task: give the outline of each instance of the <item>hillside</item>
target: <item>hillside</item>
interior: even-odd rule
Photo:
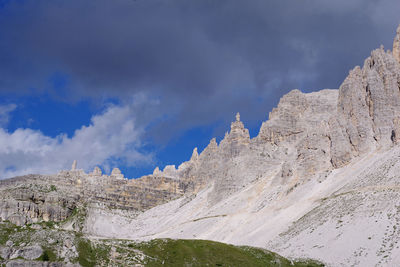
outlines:
[[[35,224],[19,227],[6,222],[0,224],[0,263],[9,266],[126,266],[279,266],[316,267],[324,265],[315,261],[307,260],[288,260],[274,253],[262,249],[243,246],[239,247],[205,240],[184,240],[156,239],[149,242],[137,242],[125,240],[88,238],[78,232],[59,230],[59,224]]]
[[[278,105],[269,115],[269,119],[263,123],[257,136],[251,139],[238,113],[222,141],[218,144],[214,138],[200,154],[195,148],[191,159],[178,167],[168,166],[162,171],[157,167],[152,174],[135,180],[126,180],[117,169],[109,176],[101,174],[98,169],[89,174],[75,168],[52,175],[30,175],[1,181],[0,217],[19,226],[44,222],[62,223],[60,229],[82,233],[88,237],[134,240],[142,242],[160,238],[193,239],[211,240],[238,245],[256,246],[279,253],[288,258],[313,258],[332,266],[391,266],[400,264],[398,241],[400,237],[399,164],[400,151],[400,25],[393,46],[393,52],[381,48],[374,50],[361,67],[355,67],[338,89],[327,89],[311,93],[294,90],[282,97]],[[79,219],[71,219],[77,210],[83,211]]]

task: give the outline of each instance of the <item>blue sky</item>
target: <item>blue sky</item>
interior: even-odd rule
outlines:
[[[350,69],[361,64],[373,49],[383,44],[390,49],[395,30],[400,21],[398,0],[312,1],[270,1],[252,0],[248,1],[120,0],[76,1],[14,0],[0,1],[0,178],[31,173],[52,173],[69,168],[75,158],[79,166],[87,171],[98,165],[107,173],[114,167],[119,167],[127,177],[138,177],[152,172],[155,166],[177,165],[190,158],[194,146],[201,151],[213,136],[220,141],[237,111],[253,136],[257,135],[259,127],[283,94],[295,88],[308,92],[326,88],[338,88]]]

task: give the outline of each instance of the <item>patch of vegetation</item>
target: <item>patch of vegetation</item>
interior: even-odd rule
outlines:
[[[48,228],[54,228],[54,227],[56,223],[53,221],[45,221],[47,222],[43,222],[43,226],[44,226]]]
[[[261,249],[249,247],[239,247],[217,242],[202,240],[184,240],[158,239],[149,242],[127,245],[142,251],[148,256],[143,263],[147,266],[255,266],[276,266],[317,267],[325,265],[318,262],[309,260],[291,261],[277,254]]]
[[[57,256],[54,251],[53,251],[49,248],[44,248],[43,254],[38,258],[39,261],[52,262],[58,261],[57,260]]]
[[[21,231],[21,227],[15,225],[9,222],[0,222],[0,245],[5,245],[6,243],[10,238],[10,236],[16,232],[17,232]]]
[[[50,188],[50,192],[55,191],[57,191],[57,187],[55,185],[51,185]]]
[[[77,206],[73,208],[70,214],[66,219],[62,221],[57,223],[60,227],[61,226],[68,223],[73,223],[73,227],[76,231],[81,232],[83,228],[86,218],[86,206]]]
[[[104,244],[95,245],[88,239],[83,238],[82,236],[78,235],[75,240],[75,242],[77,245],[78,258],[76,260],[80,265],[84,267],[103,266],[107,266],[109,262],[109,255],[110,247]]]
[[[11,240],[15,246],[19,246],[22,243],[28,243],[31,241],[32,235],[35,231],[28,226],[16,226],[16,225],[9,222],[3,223],[5,222],[1,223],[0,224],[0,245],[4,245],[8,240]]]
[[[317,267],[317,266],[321,267],[326,266],[322,263],[314,260],[308,259],[299,259],[295,261],[294,261],[292,266],[301,267]]]
[[[291,261],[277,254],[258,248],[244,246],[240,247],[212,241],[202,240],[182,240],[158,239],[147,242],[137,243],[132,241],[111,239],[107,240],[88,240],[81,232],[67,231],[60,229],[47,227],[37,230],[30,227],[19,227],[9,222],[0,224],[0,244],[4,245],[8,240],[12,240],[15,246],[19,246],[23,243],[28,245],[33,241],[43,247],[43,254],[36,260],[46,262],[61,262],[65,259],[58,258],[56,251],[64,242],[54,241],[69,238],[78,252],[78,257],[74,259],[67,259],[84,267],[101,266],[132,266],[136,264],[142,264],[146,266],[250,266],[276,266],[287,267],[291,266],[300,267],[319,267],[324,265],[318,262],[310,260],[299,260]],[[80,212],[76,211],[74,216],[78,216]],[[53,240],[51,244],[49,246],[49,240]]]
[[[85,267],[89,267],[96,266],[96,252],[92,245],[90,241],[82,238],[78,238],[77,243],[78,258],[77,260],[81,266]]]

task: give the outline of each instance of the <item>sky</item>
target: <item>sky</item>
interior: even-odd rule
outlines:
[[[311,92],[326,88],[338,88],[353,67],[361,65],[372,50],[382,45],[391,50],[395,31],[400,22],[400,0],[299,0],[248,0],[244,1],[226,0],[68,0],[0,0],[0,179],[32,173],[55,173],[63,169],[70,169],[73,160],[77,159],[79,168],[89,171],[99,165],[105,173],[118,166],[127,177],[134,178],[151,173],[156,166],[177,165],[189,159],[195,146],[201,151],[214,136],[220,141],[238,111],[252,137],[257,135],[260,126],[282,95],[296,88],[304,92]]]

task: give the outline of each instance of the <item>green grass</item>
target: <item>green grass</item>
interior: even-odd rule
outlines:
[[[53,262],[57,261],[57,256],[54,251],[53,251],[49,248],[44,248],[43,254],[37,259],[40,261],[46,261]]]
[[[57,224],[53,221],[44,221],[46,222],[42,222],[42,226],[49,228],[55,228],[53,227]]]
[[[91,267],[96,266],[96,251],[89,240],[80,238],[78,238],[77,243],[78,259],[77,259],[80,265],[84,267]]]
[[[298,261],[293,264],[289,260],[274,253],[266,251],[261,249],[249,247],[239,247],[217,242],[202,240],[182,240],[158,239],[145,243],[141,243],[129,246],[143,251],[148,257],[145,263],[146,266],[236,266],[264,266],[280,266],[284,267],[289,266],[308,267],[323,266],[325,265],[312,261]]]
[[[105,244],[101,244],[95,245],[88,239],[83,238],[82,236],[78,235],[75,240],[77,247],[78,256],[77,261],[80,265],[84,267],[103,266],[107,266],[109,261],[109,257],[110,247]]]
[[[21,227],[15,225],[10,223],[11,222],[0,222],[0,245],[5,245],[5,243],[9,240],[10,236],[16,232],[19,232],[21,229]]]
[[[5,245],[5,244],[9,239],[10,234],[11,236],[12,230],[9,228],[1,227],[0,230],[0,245]]]
[[[68,232],[62,233],[60,229],[55,229],[48,227],[37,231],[28,227],[18,227],[8,222],[6,223],[0,223],[0,245],[4,245],[8,240],[12,240],[17,247],[22,242],[27,244],[33,240],[42,245],[43,254],[36,260],[50,262],[64,261],[56,255],[57,247],[63,244],[62,242],[51,245],[46,243],[49,237],[54,240],[62,234],[61,236],[68,236],[74,240],[74,244],[78,253],[78,257],[70,260],[84,267],[103,266],[129,266],[138,263],[151,267],[156,266],[228,266],[232,267],[241,266],[250,266],[254,267],[263,266],[274,266],[287,267],[291,266],[300,267],[315,267],[324,266],[323,264],[310,260],[303,260],[291,261],[277,254],[258,248],[243,246],[240,247],[212,241],[202,240],[184,240],[158,239],[147,242],[137,243],[125,240],[95,240],[91,241],[79,232]]]

